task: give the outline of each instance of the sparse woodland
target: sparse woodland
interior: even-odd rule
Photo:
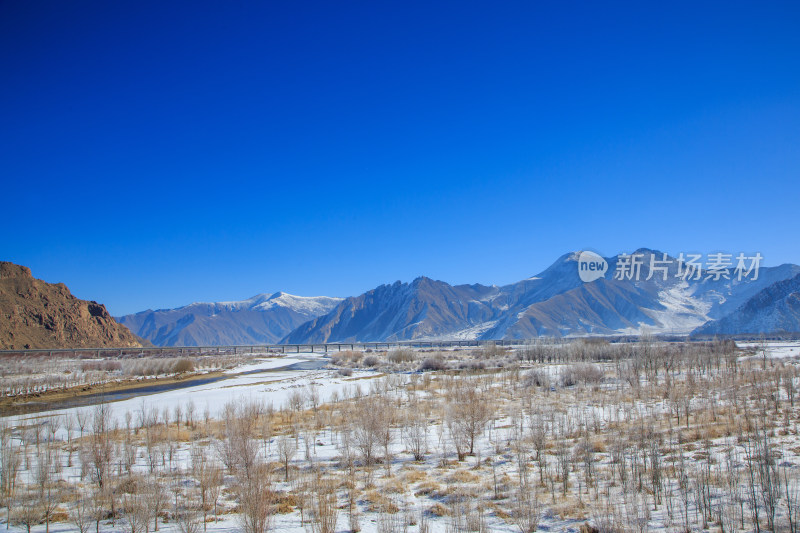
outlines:
[[[542,342],[511,351],[492,346],[479,350],[440,352],[401,350],[385,353],[333,353],[331,371],[346,376],[354,369],[375,369],[366,377],[353,378],[346,393],[323,398],[314,384],[292,390],[285,402],[275,406],[268,397],[226,405],[218,419],[192,402],[157,411],[142,398],[141,408],[117,420],[105,403],[59,416],[5,419],[0,430],[0,518],[15,528],[48,532],[54,523],[81,533],[112,531],[144,533],[163,530],[198,533],[224,525],[246,533],[291,529],[320,533],[339,531],[417,532],[535,531],[540,528],[609,532],[680,531],[800,531],[800,465],[798,360],[769,358],[765,349],[744,352],[731,343],[662,343],[643,337],[639,342],[612,344],[602,341]]]
[[[76,387],[95,387],[118,382],[134,381],[146,378],[154,378],[200,371],[207,372],[232,368],[246,360],[241,356],[216,356],[208,355],[197,357],[153,356],[134,356],[78,359],[60,356],[50,357],[45,353],[34,355],[3,357],[0,361],[0,397],[10,397],[33,396],[47,392],[60,391]]]

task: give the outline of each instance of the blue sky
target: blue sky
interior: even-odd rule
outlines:
[[[26,2],[0,2],[0,179],[3,201],[0,258],[30,266],[37,278],[65,282],[78,297],[102,301],[115,314],[282,290],[303,295],[353,295],[385,283],[425,275],[453,283],[510,283],[539,272],[566,251],[590,248],[609,255],[646,246],[673,252],[761,252],[767,265],[800,261],[797,247],[800,152],[800,6],[797,2],[742,3],[398,2]]]

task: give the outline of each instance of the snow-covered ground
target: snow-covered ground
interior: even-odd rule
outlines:
[[[345,377],[330,369],[295,370],[287,367],[301,363],[322,363],[327,359],[324,354],[301,353],[279,358],[269,357],[228,370],[228,378],[212,383],[152,394],[109,404],[114,417],[121,423],[128,411],[135,416],[145,405],[148,410],[171,411],[177,406],[194,405],[199,416],[207,407],[212,418],[220,418],[227,402],[256,401],[278,407],[285,406],[292,391],[315,390],[323,403],[337,394],[350,397],[357,386],[365,390],[387,377],[376,371],[354,371],[352,376]],[[391,445],[393,476],[385,482],[381,477],[382,465],[376,467],[378,491],[403,500],[404,506],[416,513],[430,507],[436,501],[411,489],[399,495],[383,491],[395,479],[404,484],[404,472],[419,471],[441,485],[441,491],[449,488],[444,480],[455,478],[457,473],[469,481],[456,483],[485,491],[492,474],[490,463],[498,466],[498,476],[515,476],[513,447],[515,425],[525,418],[523,400],[508,393],[506,381],[498,379],[483,387],[495,391],[491,394],[498,402],[496,416],[476,443],[478,457],[467,457],[462,463],[454,463],[445,425],[439,421],[430,422],[437,412],[428,415],[427,435],[428,449],[424,461],[413,462],[397,428]],[[630,419],[656,420],[669,415],[675,407],[664,394],[642,399],[615,395],[615,390],[626,385],[618,380],[610,380],[598,386],[537,390],[534,394],[537,405],[546,413],[557,412],[569,419],[595,429],[601,445],[595,455],[599,472],[612,467],[610,456],[615,445],[614,439],[625,436],[619,430],[606,433],[610,427],[622,427]],[[300,445],[295,461],[301,462],[305,449],[317,461],[330,463],[341,454],[341,444],[331,428],[310,428],[297,438]],[[720,437],[688,444],[685,457],[693,460],[692,449],[702,462],[703,445],[717,458],[715,465],[724,463],[723,452],[740,444],[732,437]],[[546,504],[539,530],[577,532],[584,519],[562,518],[553,510],[546,491],[541,495]],[[741,343],[741,347],[759,350],[766,347],[768,357],[785,360],[800,355],[800,342]],[[679,525],[668,521],[666,507],[647,512],[647,497],[640,512],[648,517],[649,531],[674,531]],[[361,530],[367,533],[405,530],[391,528],[378,521],[387,519],[385,514],[364,511],[367,505],[362,503]],[[299,511],[275,515],[271,530],[298,533],[309,529],[300,525]],[[776,437],[781,450],[783,463],[789,463],[791,473],[800,461],[793,446],[797,432]],[[208,522],[208,531],[214,533],[242,531],[236,514],[222,514],[219,522]],[[484,530],[508,532],[519,530],[509,522],[489,512]],[[450,517],[430,518],[429,532],[454,531]],[[189,464],[190,443],[182,442],[176,452],[176,463],[183,469]],[[693,416],[699,416],[713,404],[699,393],[692,402]],[[555,379],[566,364],[535,364],[536,369]],[[574,489],[590,502],[597,495],[585,487],[582,493],[579,483],[583,479],[577,471],[572,472]],[[104,533],[125,531],[124,519],[114,525],[105,520],[100,529]],[[73,524],[58,522],[49,526],[53,533],[75,533]],[[80,475],[77,464],[64,469],[64,479],[75,483]],[[73,414],[77,408],[20,417],[27,420],[39,419],[50,414]],[[336,531],[348,531],[347,512],[340,510]],[[176,523],[164,523],[160,529],[165,533],[180,533]],[[274,438],[266,452],[271,460],[278,460]],[[616,371],[613,362],[599,365],[610,376]],[[292,491],[292,484],[276,481],[276,490]],[[139,455],[136,466],[146,472],[145,456]],[[425,389],[415,392],[420,398],[435,397]],[[552,469],[556,462],[552,448],[548,453]],[[534,463],[529,459],[532,479],[537,479]],[[398,392],[393,399],[400,401],[410,392]],[[402,374],[397,380],[408,381],[413,376]],[[34,533],[43,533],[44,525],[34,527]],[[418,532],[420,527],[412,526],[404,531]],[[725,400],[721,396],[713,398],[717,403]],[[667,486],[669,490],[677,491],[675,484]],[[477,382],[483,378],[479,374],[473,377]],[[671,464],[675,466],[674,449]],[[585,516],[592,520],[591,510]],[[442,466],[449,457],[449,465]]]
[[[765,348],[769,357],[775,358],[800,357],[800,341],[782,342],[770,342],[766,343],[750,342],[744,343],[740,342],[736,344],[741,348],[755,350],[756,355],[762,355]]]
[[[344,377],[334,370],[325,369],[311,370],[293,370],[286,367],[300,363],[317,362],[324,365],[326,354],[301,352],[290,356],[267,358],[226,370],[231,377],[210,383],[149,394],[109,403],[112,415],[121,425],[127,411],[135,416],[143,407],[160,412],[174,410],[176,406],[183,408],[192,403],[198,416],[202,416],[207,408],[211,418],[219,418],[227,402],[255,401],[278,408],[284,407],[291,391],[312,386],[317,390],[321,401],[326,402],[336,392],[343,394],[348,390],[361,385],[367,380],[378,375],[373,371],[355,371],[352,376]],[[78,407],[10,417],[15,425],[26,420],[45,418],[53,415],[72,416],[79,410],[88,410],[90,407]]]

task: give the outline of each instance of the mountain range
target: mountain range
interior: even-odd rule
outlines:
[[[199,303],[172,310],[146,311],[117,319],[139,335],[158,345],[207,345],[222,344],[360,342],[437,339],[515,339],[542,336],[571,336],[637,334],[641,332],[682,335],[714,331],[715,324],[725,328],[720,333],[768,330],[797,331],[795,301],[780,284],[800,275],[800,266],[790,264],[759,268],[757,279],[717,276],[704,269],[685,279],[680,274],[678,260],[655,250],[641,249],[633,253],[642,260],[638,279],[614,279],[622,255],[605,258],[608,268],[604,277],[585,283],[578,274],[579,252],[564,254],[542,273],[509,285],[455,285],[421,276],[409,283],[397,281],[349,298],[299,297],[281,293],[261,295],[239,302]],[[650,272],[651,259],[663,268]],[[733,320],[744,312],[751,319]]]
[[[272,294],[259,294],[248,299],[240,301],[209,303],[195,303],[174,309],[148,310],[133,314],[117,317],[118,321],[140,336],[159,346],[193,346],[274,344],[306,321],[331,311],[343,299],[330,297],[302,297],[279,292]]]
[[[701,336],[750,334],[749,335],[800,331],[800,275],[770,285],[759,292],[734,312],[714,321],[710,321],[694,331],[693,335]]]
[[[544,271],[533,277],[506,286],[464,285],[452,286],[444,282],[422,277],[410,283],[396,283],[382,286],[356,297],[347,298],[329,313],[303,324],[283,340],[288,343],[402,340],[443,338],[516,339],[543,336],[570,336],[636,334],[644,330],[655,333],[684,335],[707,323],[732,313],[763,289],[800,273],[800,267],[794,264],[760,268],[758,279],[717,278],[702,270],[688,280],[678,276],[678,260],[655,250],[641,249],[633,253],[642,259],[638,279],[614,279],[620,256],[605,258],[608,264],[607,276],[588,283],[581,281],[578,272],[579,252],[566,254]],[[667,263],[666,272],[656,271],[650,276],[650,258]]]

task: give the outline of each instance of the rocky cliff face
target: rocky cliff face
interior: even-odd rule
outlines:
[[[93,301],[81,300],[73,296],[63,283],[52,284],[33,278],[29,268],[8,262],[0,262],[0,349],[50,348],[109,347],[134,347],[142,345],[142,340],[135,336],[124,326],[116,322],[103,305]]]

